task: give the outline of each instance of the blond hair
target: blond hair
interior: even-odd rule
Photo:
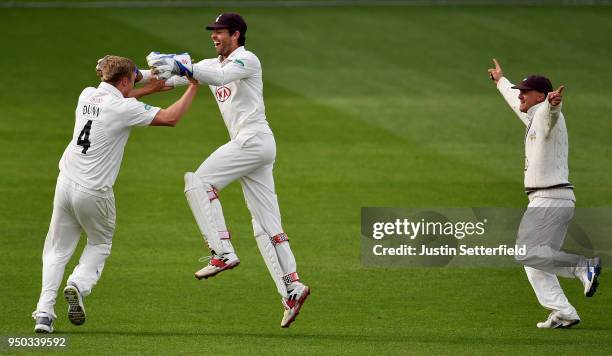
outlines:
[[[98,61],[96,68],[97,76],[103,81],[112,84],[116,84],[124,77],[131,78],[131,74],[136,72],[136,67],[134,63],[131,59],[118,56],[108,55]]]

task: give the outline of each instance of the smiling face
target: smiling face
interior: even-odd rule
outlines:
[[[520,90],[520,93],[518,97],[520,101],[520,105],[519,110],[524,113],[525,113],[532,107],[544,101],[546,94],[533,90]]]
[[[216,51],[218,55],[222,56],[223,58],[227,58],[235,49],[239,47],[238,40],[240,33],[237,31],[230,35],[229,29],[214,29],[211,34],[211,38]]]

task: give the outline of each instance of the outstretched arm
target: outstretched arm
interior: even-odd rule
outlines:
[[[161,91],[167,91],[173,89],[173,86],[167,86],[165,80],[159,80],[153,76],[148,79],[148,83],[141,87],[137,88],[133,88],[130,92],[127,97],[139,98],[148,95]]]
[[[193,77],[201,83],[216,86],[221,86],[237,80],[246,78],[256,73],[259,68],[259,63],[254,59],[251,58],[247,59],[235,59],[221,68],[212,67],[209,62],[204,61],[193,65]]]
[[[545,124],[545,137],[548,138],[552,130],[556,124],[561,114],[562,98],[562,93],[564,89],[564,86],[560,86],[557,90],[549,93],[547,98],[548,104],[549,113],[546,117],[547,121]]]
[[[523,123],[527,126],[529,123],[525,114],[520,111],[520,101],[518,98],[520,91],[517,89],[512,89],[512,84],[508,79],[504,77],[502,68],[497,60],[493,57],[493,62],[495,67],[487,70],[491,79],[494,82],[507,103]]]
[[[187,89],[181,98],[167,108],[159,110],[150,125],[153,126],[176,126],[182,117],[191,105],[199,86],[198,82],[194,80],[190,80],[190,83]]]
[[[227,59],[228,63],[219,68],[214,64],[218,59],[207,59],[193,65],[190,55],[185,53],[179,55],[163,54],[152,52],[147,57],[147,62],[151,68],[151,72],[159,78],[163,79],[167,79],[173,76],[184,76],[193,77],[201,83],[214,86],[221,86],[237,80],[243,79],[251,76],[259,71],[261,67],[260,63],[256,56],[248,54],[231,59]]]

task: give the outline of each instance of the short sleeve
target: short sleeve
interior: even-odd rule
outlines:
[[[126,126],[149,126],[156,115],[160,109],[159,107],[155,107],[141,102],[134,98],[129,98],[124,100],[124,107],[121,114],[123,116],[123,120]]]
[[[79,96],[79,100],[82,100],[89,97],[95,92],[96,88],[92,87],[88,87],[84,89]]]

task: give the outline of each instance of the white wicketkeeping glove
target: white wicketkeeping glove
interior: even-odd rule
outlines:
[[[192,78],[193,74],[193,67],[190,55],[186,53],[176,55],[174,54],[163,54],[156,52],[151,52],[147,57],[147,62],[151,69],[152,73],[156,75],[158,79],[166,80],[173,75],[183,76],[186,75]]]
[[[151,67],[153,62],[157,61],[159,59],[166,57],[173,56],[173,54],[164,54],[157,52],[150,52],[148,56],[147,54],[146,60],[149,67]]]

